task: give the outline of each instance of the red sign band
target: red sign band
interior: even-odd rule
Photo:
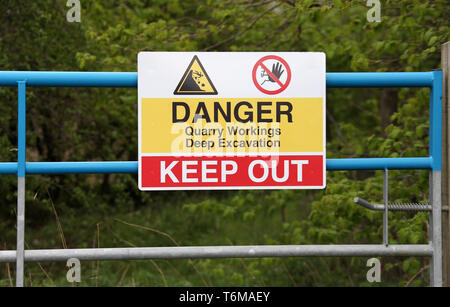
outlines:
[[[204,188],[225,187],[256,188],[260,187],[287,188],[318,186],[323,185],[323,156],[303,155],[282,155],[278,156],[228,156],[216,157],[212,156],[194,157],[152,156],[145,156],[141,158],[142,168],[142,188],[165,188],[170,189],[177,188]]]

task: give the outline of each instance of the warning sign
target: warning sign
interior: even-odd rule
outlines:
[[[175,95],[207,95],[209,94],[216,95],[217,91],[214,86],[205,70],[197,56],[195,55],[192,60],[185,72],[178,85],[174,92]]]
[[[325,55],[321,53],[280,52],[275,54],[252,52],[198,52],[141,52],[138,58],[139,186],[140,190],[235,189],[320,189],[325,187],[326,162],[325,147]]]

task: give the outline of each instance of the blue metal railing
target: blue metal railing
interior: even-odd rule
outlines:
[[[17,86],[17,82],[26,80],[27,86],[50,87],[137,87],[137,73],[133,72],[64,72],[24,71],[0,71],[0,86]],[[326,76],[327,87],[334,88],[373,87],[432,87],[435,76],[435,72],[396,72],[370,73],[327,73]]]
[[[18,162],[0,162],[0,174],[17,174],[22,177],[26,174],[71,174],[94,173],[138,173],[138,161],[74,162],[25,162],[25,86],[60,87],[137,87],[137,73],[129,72],[46,72],[0,71],[0,86],[19,86],[19,120],[19,131]],[[442,71],[432,71],[430,72],[400,72],[394,73],[390,72],[376,73],[326,73],[326,84],[328,88],[383,87],[427,87],[431,88],[430,99],[430,148],[428,157],[394,158],[361,158],[339,159],[327,159],[326,164],[327,170],[376,170],[391,169],[426,169],[441,170],[441,128],[442,124],[441,113]]]
[[[432,216],[431,240],[429,245],[406,247],[411,248],[407,255],[429,255],[427,251],[431,247],[431,257],[430,268],[432,285],[442,286],[441,201],[441,187],[442,115],[442,71],[391,73],[326,73],[327,88],[380,87],[430,87],[429,155],[427,157],[326,159],[326,170],[385,170],[385,187],[387,187],[387,169],[431,169],[430,196],[432,207]],[[137,73],[95,72],[0,72],[0,86],[18,86],[18,162],[0,162],[0,174],[17,174],[18,180],[17,215],[17,242],[15,254],[16,262],[16,286],[23,286],[25,251],[24,247],[25,215],[25,174],[125,173],[138,173],[138,161],[74,162],[26,162],[26,86],[86,87],[137,87]],[[337,254],[338,247],[326,245],[329,250],[322,255],[356,255],[356,251],[368,253],[364,246],[341,246]],[[100,252],[105,259],[124,259],[132,253],[138,253],[143,249],[118,249],[100,250]],[[389,255],[387,219],[389,213],[386,209],[383,226],[384,236],[384,245],[370,251],[370,255],[377,250],[381,253]],[[231,253],[225,255],[224,250],[232,247],[219,247],[221,255],[238,257],[244,255],[248,256],[250,248],[254,255],[256,247],[241,247],[245,252],[241,254]],[[63,259],[69,258],[58,250],[43,251],[46,259],[56,259],[49,253],[59,253]],[[271,252],[260,254],[260,256],[280,256],[277,252],[280,247],[268,246]],[[137,259],[152,258],[155,248],[147,248],[148,253],[144,256],[140,255]],[[200,252],[183,255],[189,258],[193,256],[208,256],[201,246]],[[82,250],[65,250],[72,257],[81,255]],[[87,250],[88,259],[102,259],[99,256],[95,257],[93,250]],[[172,257],[174,253],[173,248],[162,254],[166,257]],[[294,251],[308,250],[309,246],[296,246]],[[384,192],[385,209],[387,206],[387,188]],[[391,246],[397,251],[406,246]],[[325,248],[319,245],[311,247],[315,250]],[[187,247],[175,247],[177,251]],[[291,251],[293,247],[284,247]],[[0,252],[4,256],[9,252]]]

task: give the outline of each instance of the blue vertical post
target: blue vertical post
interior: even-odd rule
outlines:
[[[432,169],[436,171],[440,171],[442,167],[442,93],[442,71],[440,70],[432,71],[433,75],[433,85],[431,89],[430,96],[430,155],[433,161],[432,165]]]
[[[17,210],[17,234],[16,257],[16,287],[23,287],[24,283],[24,244],[25,222],[25,183],[26,161],[26,81],[19,81],[18,84],[18,165],[17,169],[18,185]]]
[[[433,72],[433,84],[430,95],[430,131],[429,135],[430,141],[430,155],[432,158],[432,167],[430,179],[430,199],[432,207],[431,220],[432,222],[431,233],[433,253],[430,269],[431,285],[437,287],[442,287],[442,226],[441,215],[442,211],[441,198],[441,191],[442,145],[442,71],[437,70]]]

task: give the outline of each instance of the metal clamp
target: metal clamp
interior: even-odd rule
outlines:
[[[433,209],[429,203],[388,203],[388,209],[392,211],[430,211]],[[354,202],[361,206],[371,210],[378,211],[384,211],[385,207],[384,204],[374,204],[367,201],[359,197],[355,197]],[[442,208],[443,211],[448,211],[449,207],[444,205]]]

